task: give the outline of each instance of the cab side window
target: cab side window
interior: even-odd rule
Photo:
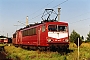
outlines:
[[[42,32],[45,32],[45,25],[43,25],[42,28]]]

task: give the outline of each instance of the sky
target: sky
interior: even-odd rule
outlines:
[[[88,32],[89,34],[90,28],[90,0],[0,0],[0,35],[2,35],[7,36],[7,32],[9,37],[12,37],[12,34],[17,30],[20,28],[23,28],[26,20],[26,16],[30,17],[29,18],[29,24],[32,23],[36,22],[40,22],[42,20],[41,17],[42,16],[45,9],[48,8],[54,9],[57,13],[58,10],[56,9],[59,7],[61,8],[60,15],[60,21],[68,22],[69,26],[69,29],[70,35],[73,30],[74,30],[79,34],[82,36],[84,36],[86,39]],[[15,26],[15,25],[19,25],[20,26]],[[19,21],[21,22],[18,22]]]

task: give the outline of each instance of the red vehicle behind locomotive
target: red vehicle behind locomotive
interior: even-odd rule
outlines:
[[[48,50],[46,49],[54,50],[67,49],[69,46],[69,32],[68,23],[64,22],[59,22],[55,20],[44,20],[44,21],[40,23],[34,24],[29,25],[24,28],[17,30],[13,35],[13,44],[17,46],[28,47],[26,48],[35,49],[39,49]]]
[[[4,36],[0,36],[0,43],[8,43],[8,38]]]

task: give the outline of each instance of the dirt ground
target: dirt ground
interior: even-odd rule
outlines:
[[[0,52],[0,60],[7,60],[9,59],[6,59],[6,55],[2,52]]]
[[[4,47],[0,46],[0,60],[9,60],[11,59],[7,59],[6,56],[5,52],[4,51]]]

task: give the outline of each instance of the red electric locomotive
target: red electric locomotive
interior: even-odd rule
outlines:
[[[67,49],[69,46],[69,32],[68,23],[64,22],[59,22],[55,20],[47,20],[49,19],[42,21],[41,23],[31,24],[23,28],[16,31],[13,35],[13,44],[19,46],[26,47],[32,49],[34,49],[47,50],[47,49],[54,50]]]

